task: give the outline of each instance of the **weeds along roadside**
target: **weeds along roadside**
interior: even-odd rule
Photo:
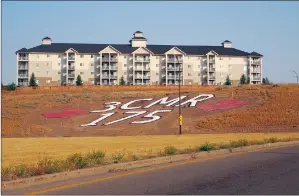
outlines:
[[[158,157],[169,156],[180,154],[184,154],[223,149],[228,149],[231,153],[233,148],[235,148],[253,145],[257,145],[280,142],[285,142],[290,141],[299,140],[299,138],[289,138],[279,139],[276,137],[271,137],[263,140],[252,140],[242,139],[235,141],[231,141],[226,144],[214,144],[206,142],[205,144],[191,148],[179,149],[173,146],[168,146],[158,152],[159,153],[139,156],[131,152],[120,151],[113,153],[108,156],[103,151],[99,150],[93,150],[88,153],[84,154],[80,153],[75,153],[71,155],[65,159],[52,159],[48,157],[41,159],[35,164],[21,164],[2,168],[2,175],[1,177],[3,181],[16,180],[16,179],[25,178],[47,174],[50,174],[59,172],[77,170],[79,169],[95,167],[103,165],[107,165],[115,163],[119,163],[146,159]]]

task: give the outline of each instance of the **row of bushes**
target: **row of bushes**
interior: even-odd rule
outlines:
[[[128,161],[133,161],[156,157],[176,155],[177,154],[183,154],[223,149],[229,149],[231,153],[233,148],[241,147],[258,144],[274,143],[280,141],[289,141],[294,140],[299,138],[278,139],[275,137],[262,140],[257,140],[249,141],[246,139],[241,139],[237,141],[232,141],[227,144],[222,144],[218,145],[214,144],[206,143],[203,145],[192,148],[178,149],[172,146],[165,147],[165,149],[154,155],[146,155],[140,156],[124,152],[124,151],[114,153],[109,156],[106,156],[105,152],[99,150],[95,150],[88,153],[84,155],[80,153],[76,153],[70,156],[63,160],[54,160],[47,158],[41,159],[37,164],[33,165],[27,165],[23,164],[4,168],[2,168],[2,175],[1,177],[3,181],[13,180],[18,178],[22,178],[41,175],[73,170],[93,167],[97,166],[123,162]]]

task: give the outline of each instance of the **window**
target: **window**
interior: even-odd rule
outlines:
[[[39,59],[39,54],[37,54],[37,59]]]
[[[48,66],[49,64],[47,61],[46,65]]]
[[[61,58],[61,55],[58,55],[58,58]]]
[[[191,76],[191,73],[188,73],[188,76]]]
[[[85,72],[80,72],[80,75],[83,75],[84,73]]]
[[[231,69],[232,69],[232,65],[229,65],[228,68]]]
[[[59,75],[62,73],[59,71],[58,74]]]
[[[160,75],[158,74],[160,73],[156,73],[156,76]]]
[[[80,55],[81,58],[85,57],[83,56],[85,55]]]
[[[223,60],[223,57],[218,58],[221,60]]]
[[[159,67],[159,64],[156,64],[156,67]]]
[[[91,55],[91,58],[93,58],[93,55]]]
[[[191,65],[188,65],[188,68],[191,68]]]
[[[84,63],[80,63],[80,66],[84,66]]]
[[[124,67],[127,67],[127,64],[124,64]]]
[[[200,73],[198,73],[198,76],[200,76]]]
[[[95,72],[91,72],[91,75],[95,74],[93,73]]]
[[[124,59],[126,59],[126,56],[124,56]]]
[[[91,63],[91,67],[92,66],[95,64]]]
[[[50,57],[50,54],[47,54],[47,57]]]
[[[59,62],[58,64],[59,68],[61,65]]]
[[[202,57],[198,57],[199,61],[201,58]]]
[[[158,59],[158,56],[156,56],[156,59]]]
[[[230,56],[229,59],[230,60],[231,60]]]
[[[48,74],[46,75],[49,75],[49,71],[45,72]]]

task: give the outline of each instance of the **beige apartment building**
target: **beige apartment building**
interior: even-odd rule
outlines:
[[[242,74],[250,78],[250,84],[260,84],[262,80],[262,55],[255,52],[250,53],[239,50],[232,47],[232,42],[227,40],[218,46],[152,45],[147,44],[147,40],[140,31],[136,31],[133,37],[128,44],[94,44],[72,43],[52,43],[52,39],[48,37],[43,38],[41,45],[29,49],[23,48],[17,51],[17,83],[21,86],[27,86],[29,83],[30,75],[34,72],[39,86],[60,85],[76,85],[76,76],[80,75],[83,81],[84,85],[119,85],[122,76],[128,85],[178,85],[180,80],[182,85],[214,85],[223,84],[228,75],[234,84],[238,84]]]

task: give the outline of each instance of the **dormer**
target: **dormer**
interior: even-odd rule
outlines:
[[[42,39],[42,44],[45,45],[51,45],[52,41],[50,37],[46,37]]]
[[[224,40],[226,41],[222,42],[222,46],[225,48],[232,48],[232,42],[228,40]]]
[[[146,47],[147,45],[147,40],[144,36],[143,38],[143,33],[141,31],[137,31],[132,35],[134,36],[130,41],[131,47]]]

